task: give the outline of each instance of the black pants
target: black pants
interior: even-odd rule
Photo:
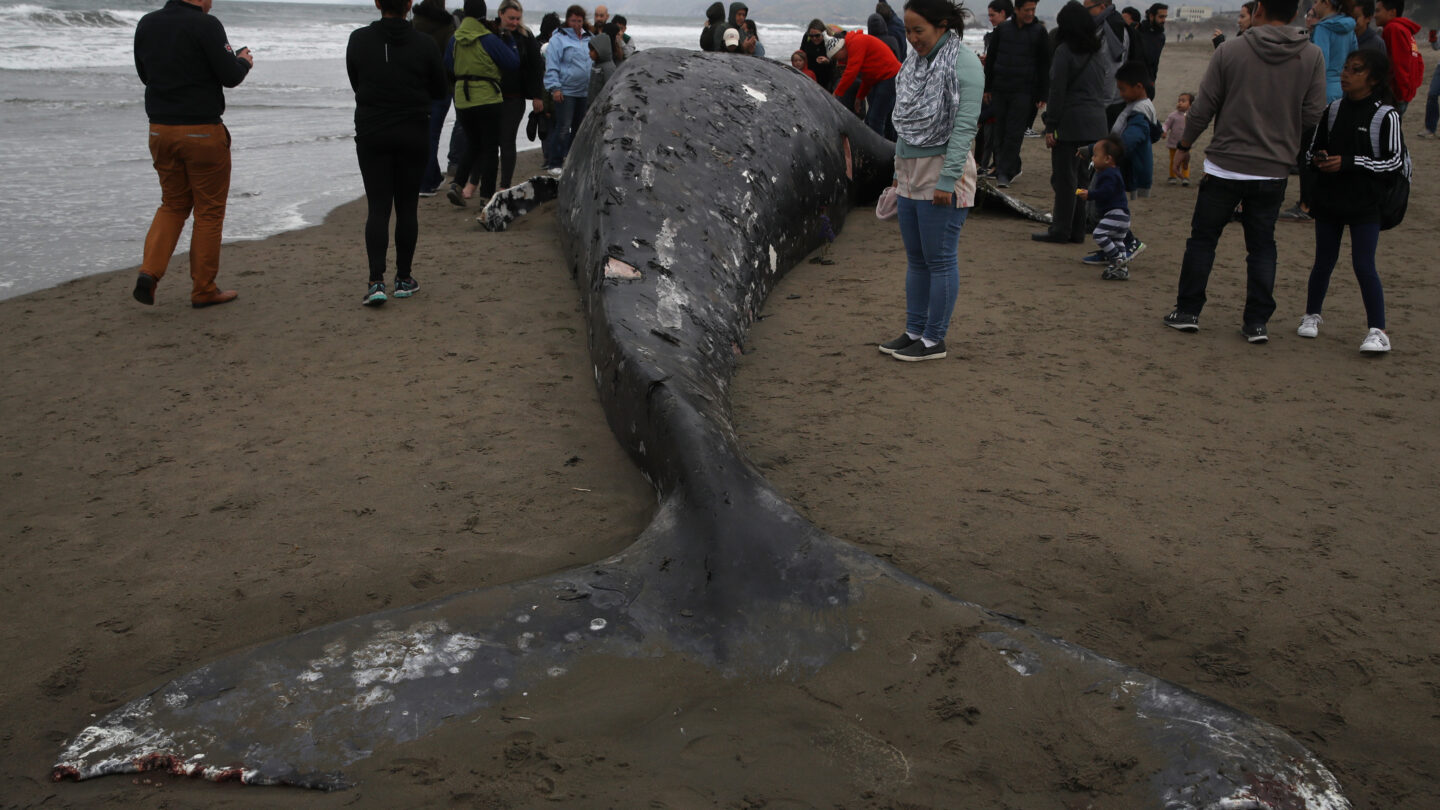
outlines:
[[[1034,117],[1034,103],[1029,93],[996,93],[992,95],[991,109],[995,118],[995,161],[997,178],[1008,180],[1021,173],[1022,166],[1020,154],[1024,138],[1024,132]]]
[[[1077,205],[1076,189],[1080,186],[1081,159],[1076,156],[1077,149],[1090,145],[1094,141],[1058,141],[1051,151],[1051,183],[1054,194],[1050,232],[1053,236],[1080,242],[1088,230],[1086,226],[1086,209],[1084,205]]]
[[[500,178],[499,189],[512,187],[517,152],[516,145],[520,125],[525,119],[529,101],[523,98],[505,98],[502,104],[499,138],[499,168]]]
[[[502,104],[498,102],[457,110],[457,120],[464,128],[468,146],[465,156],[457,166],[455,177],[457,183],[478,185],[482,203],[493,194],[498,158]]]
[[[429,143],[428,120],[422,118],[412,122],[395,125],[379,132],[355,137],[356,151],[368,205],[365,238],[371,283],[383,281],[389,237],[389,221],[392,207],[395,213],[396,278],[409,278],[418,236],[418,194],[426,166]]]
[[[1192,231],[1185,248],[1175,310],[1199,316],[1206,302],[1206,290],[1220,236],[1238,206],[1243,203],[1241,221],[1247,253],[1247,290],[1242,325],[1265,325],[1276,308],[1273,296],[1277,259],[1274,229],[1285,194],[1287,180],[1233,180],[1207,175],[1200,182],[1192,220]]]

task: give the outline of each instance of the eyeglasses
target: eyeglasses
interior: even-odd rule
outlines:
[[[812,39],[819,39],[823,38],[823,34],[819,33],[809,33],[807,36]]]

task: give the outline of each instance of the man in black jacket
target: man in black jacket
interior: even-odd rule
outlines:
[[[1140,54],[1149,71],[1149,77],[1152,86],[1156,80],[1161,54],[1166,40],[1165,25],[1168,15],[1168,5],[1156,2],[1145,11],[1145,20],[1138,25],[1136,30]]]
[[[996,177],[998,187],[1008,187],[1022,172],[1020,152],[1025,130],[1033,120],[1037,109],[1044,107],[1049,87],[1050,52],[1049,39],[1044,25],[1035,18],[1036,0],[1021,0],[1015,7],[1015,15],[993,30],[985,62],[985,101],[990,105],[996,124]]]
[[[223,224],[231,173],[230,136],[221,119],[225,106],[223,88],[240,85],[254,63],[247,47],[234,52],[220,21],[208,14],[214,0],[169,0],[163,8],[145,15],[136,27],[134,50],[136,69],[145,88],[145,104],[149,125],[149,147],[162,190],[162,203],[156,212],[145,241],[141,268],[132,296],[141,303],[153,306],[156,286],[165,273],[187,219],[194,210],[194,222],[189,259],[192,282],[191,302],[197,308],[226,303],[238,297],[237,291],[220,291],[216,284]]]

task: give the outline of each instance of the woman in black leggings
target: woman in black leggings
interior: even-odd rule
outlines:
[[[382,19],[351,33],[346,56],[347,73],[356,99],[356,151],[368,202],[365,236],[370,276],[363,304],[376,307],[387,300],[384,277],[391,209],[395,211],[396,272],[394,293],[397,298],[409,297],[419,289],[410,271],[418,235],[418,194],[427,159],[430,101],[445,98],[449,91],[439,49],[432,38],[419,34],[405,18],[411,7],[411,0],[377,0]]]

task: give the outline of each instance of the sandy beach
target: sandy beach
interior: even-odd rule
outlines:
[[[0,303],[3,394],[0,594],[12,618],[0,634],[0,807],[634,807],[1131,808],[1120,786],[1145,767],[1054,718],[1050,707],[1017,705],[972,667],[949,666],[959,629],[917,601],[883,594],[866,610],[902,640],[864,648],[809,679],[725,679],[679,657],[589,661],[540,690],[354,764],[355,788],[330,794],[142,775],[53,784],[48,773],[64,741],[98,716],[216,657],[332,621],[568,568],[624,550],[650,522],[655,496],[611,434],[597,402],[576,285],[561,256],[552,204],[493,234],[440,197],[422,200],[417,297],[364,309],[363,200],[339,208],[319,227],[224,247],[220,282],[242,296],[223,308],[191,310],[184,254],[177,255],[151,309],[130,300],[133,270],[91,277]],[[1440,791],[1440,532],[1434,521],[1440,448],[1440,343],[1425,319],[1440,306],[1434,263],[1440,144],[1411,139],[1416,179],[1406,223],[1381,235],[1379,257],[1394,352],[1362,357],[1365,316],[1347,261],[1336,269],[1319,339],[1296,338],[1314,242],[1309,225],[1278,224],[1280,266],[1270,344],[1251,347],[1239,334],[1245,259],[1238,225],[1223,238],[1199,335],[1166,330],[1196,189],[1164,185],[1164,144],[1158,144],[1155,196],[1135,206],[1135,231],[1150,245],[1122,284],[1077,261],[1087,247],[1031,244],[1032,223],[987,209],[974,211],[961,237],[961,288],[945,361],[903,365],[874,350],[902,324],[904,257],[897,227],[857,209],[821,264],[801,263],[772,292],[734,376],[732,405],[751,459],[809,520],[937,587],[1249,712],[1293,734],[1333,770],[1356,808],[1432,808]],[[1167,44],[1155,103],[1163,116],[1202,73],[1210,43]],[[1016,195],[1048,208],[1048,159],[1041,141],[1027,141]],[[538,167],[538,152],[526,152],[517,177]]]

